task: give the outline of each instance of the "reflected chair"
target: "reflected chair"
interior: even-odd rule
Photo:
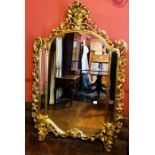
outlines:
[[[94,83],[90,83],[89,80],[88,73],[82,73],[81,76],[81,90],[84,94],[84,96],[88,98],[92,101],[98,100],[100,96],[100,92],[107,93],[107,87],[103,84],[102,84],[101,80],[102,76],[99,75]],[[97,92],[97,97],[95,94],[95,97],[91,97],[90,95],[88,96],[87,94],[90,94],[95,92]]]
[[[89,78],[87,73],[81,73],[81,87],[82,91],[84,91],[86,93],[91,93],[95,91],[96,89],[96,81],[95,83],[91,83],[89,82]]]

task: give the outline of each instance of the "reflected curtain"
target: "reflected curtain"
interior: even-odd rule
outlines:
[[[50,78],[50,95],[48,96],[50,96],[49,100],[49,104],[54,104],[54,96],[55,92],[54,94],[55,88],[55,71],[56,65],[55,61],[56,53],[55,51],[51,51],[51,57],[50,61],[51,59],[50,66],[51,64],[50,71],[51,69],[50,73],[51,71]]]
[[[63,49],[63,44],[62,37],[58,37],[56,40],[56,77],[62,77],[62,63]],[[56,93],[56,100],[60,99],[63,93],[63,92],[62,88],[57,88]]]
[[[54,104],[55,102],[54,100],[55,96],[54,98],[55,92],[54,93],[55,89],[55,77],[62,77],[62,37],[58,37],[57,39],[56,37],[56,42],[52,43],[57,45],[54,48],[54,44],[53,46],[53,50],[51,52],[51,70],[50,85],[50,95],[49,104]],[[60,98],[62,94],[62,88],[58,88],[56,91],[56,99]]]

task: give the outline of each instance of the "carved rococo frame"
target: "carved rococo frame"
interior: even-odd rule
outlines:
[[[97,138],[103,142],[106,151],[111,151],[113,142],[119,132],[122,125],[123,114],[123,110],[124,102],[123,104],[124,94],[124,90],[123,85],[125,81],[125,74],[126,56],[127,48],[126,43],[122,40],[114,41],[110,41],[106,32],[98,28],[96,24],[90,19],[89,10],[78,1],[76,1],[69,7],[66,18],[58,28],[52,30],[50,34],[49,38],[37,38],[34,43],[33,48],[34,49],[33,58],[34,63],[33,74],[34,79],[32,87],[32,114],[35,124],[35,126],[38,130],[38,137],[39,141],[43,141],[46,137],[49,132],[53,132],[57,136],[59,135],[63,137],[67,137],[80,138],[83,140],[89,140],[93,141]],[[114,120],[112,123],[106,122],[102,128],[97,131],[94,135],[90,136],[85,135],[83,132],[76,128],[74,128],[64,131],[57,126],[48,116],[40,113],[39,102],[40,95],[39,86],[39,57],[40,51],[44,50],[49,51],[51,43],[56,37],[66,33],[73,32],[82,32],[80,31],[93,34],[102,40],[106,45],[109,52],[113,51],[117,51],[119,54],[118,64],[117,71],[117,80],[115,100],[115,109]]]

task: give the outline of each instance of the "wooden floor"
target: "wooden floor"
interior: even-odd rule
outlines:
[[[79,139],[66,138],[56,137],[52,135],[54,134],[48,135],[48,136],[46,140],[42,142],[39,142],[37,139],[37,133],[34,129],[32,124],[26,124],[26,128],[25,143],[25,155],[128,155],[128,146],[126,141],[122,140],[116,140],[113,146],[112,152],[109,153],[105,151],[103,145],[101,141],[97,140],[95,142],[87,141],[83,141]]]
[[[107,119],[109,120],[113,118],[113,109],[108,109],[111,110],[111,113],[109,111],[109,117],[108,115],[107,117],[108,113],[106,112],[105,105],[106,104],[100,103],[94,105],[92,102],[88,101],[83,102],[76,100],[74,100],[71,107],[70,106],[70,102],[66,102],[62,103],[59,104],[54,107],[49,107],[49,108],[46,114],[48,114],[51,119],[62,129],[66,131],[72,128],[77,128],[83,131],[86,135],[90,136],[94,133],[99,129],[101,129],[103,125],[106,121]],[[45,113],[44,111],[41,113]]]
[[[123,122],[124,126],[121,131],[121,132],[118,137],[119,139],[115,141],[114,145],[113,146],[112,152],[109,153],[104,150],[103,143],[99,140],[95,140],[94,142],[88,141],[83,141],[79,139],[68,138],[56,137],[52,134],[52,133],[47,136],[45,141],[42,142],[38,141],[37,131],[34,128],[34,126],[31,114],[31,106],[27,106],[29,107],[26,107],[26,114],[25,119],[26,117],[25,132],[25,155],[128,155],[128,120]],[[63,114],[67,117],[67,113]],[[98,105],[99,107],[104,105]],[[68,106],[67,104],[67,108],[68,110]],[[71,108],[74,108],[74,104],[73,107]]]

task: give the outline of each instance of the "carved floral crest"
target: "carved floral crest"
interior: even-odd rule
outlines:
[[[72,25],[74,27],[77,29],[81,29],[86,20],[89,18],[89,10],[79,2],[77,1],[75,1],[71,7],[69,7],[67,14],[67,21],[69,21]]]
[[[51,33],[49,38],[51,39],[54,36],[59,34],[59,33],[68,31],[72,30],[76,31],[78,30],[91,31],[101,36],[105,39],[106,39],[107,41],[108,37],[107,33],[103,30],[99,29],[95,23],[90,19],[90,16],[89,9],[87,8],[78,1],[74,1],[72,5],[68,8],[66,19],[60,24],[60,26],[55,29],[53,29]]]

